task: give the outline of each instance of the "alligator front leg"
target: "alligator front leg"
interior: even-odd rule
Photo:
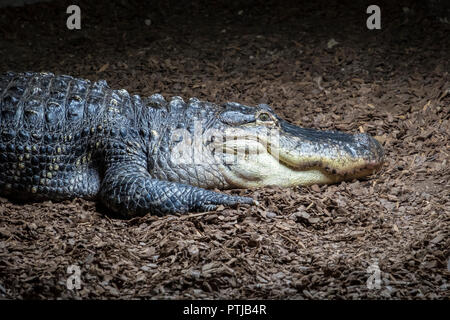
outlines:
[[[185,213],[191,211],[207,211],[214,210],[218,205],[255,204],[255,201],[251,198],[224,194],[184,184],[153,179],[144,167],[138,164],[128,165],[125,168],[123,164],[121,165],[113,165],[106,170],[99,193],[100,199],[108,208],[128,218],[137,215],[144,215],[148,213],[160,215],[174,213]]]

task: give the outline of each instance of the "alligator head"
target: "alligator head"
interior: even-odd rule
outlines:
[[[367,134],[350,134],[334,131],[320,131],[296,126],[282,119],[267,105],[261,104],[256,107],[251,107],[236,103],[226,103],[220,106],[207,103],[201,106],[203,114],[196,112],[192,115],[178,116],[177,121],[186,133],[176,133],[169,144],[169,149],[173,155],[184,154],[176,160],[172,157],[170,166],[176,177],[165,170],[162,174],[167,178],[207,188],[245,188],[275,185],[285,187],[291,186],[334,183],[345,180],[350,180],[369,175],[381,166],[383,161],[383,150],[379,143]],[[187,119],[196,119],[199,124],[186,124]],[[199,102],[195,100],[187,105],[197,105],[197,111]],[[157,176],[157,168],[153,168]]]

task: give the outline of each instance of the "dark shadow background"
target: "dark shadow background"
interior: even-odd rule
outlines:
[[[443,70],[448,70],[449,46],[449,23],[439,23],[437,19],[447,17],[450,5],[444,1],[378,1],[382,14],[382,30],[370,30],[366,29],[366,9],[371,1],[146,1],[57,1],[14,8],[0,8],[1,55],[0,70],[33,71],[51,70],[58,73],[69,73],[75,76],[94,76],[93,71],[105,78],[113,77],[114,72],[121,72],[121,77],[128,80],[119,84],[126,86],[134,72],[147,71],[148,83],[135,87],[144,90],[144,94],[158,89],[151,80],[158,77],[166,79],[173,75],[169,66],[163,66],[163,61],[169,58],[191,62],[185,66],[184,76],[194,76],[198,73],[195,68],[207,62],[216,65],[227,75],[237,74],[248,77],[254,70],[263,66],[249,57],[257,57],[261,47],[280,52],[269,62],[276,65],[285,78],[287,71],[296,70],[300,64],[302,71],[340,81],[353,75],[338,72],[343,65],[353,70],[353,74],[368,81],[387,78],[393,69],[409,74],[416,71],[427,72],[442,64]],[[327,50],[327,40],[336,39],[345,50],[361,56],[361,65],[357,65],[348,52],[343,52],[333,66],[316,61],[320,55],[335,55],[335,50]],[[71,3],[81,6],[82,30],[69,30],[65,27],[67,18],[66,9]],[[302,46],[308,46],[314,52],[306,57],[302,52]],[[232,50],[237,51],[232,62],[227,60],[227,56]],[[287,56],[283,54],[293,47],[299,48]],[[98,72],[106,62],[110,66],[103,72]],[[156,65],[148,60],[149,56],[155,57]],[[414,48],[406,53],[405,48]],[[404,60],[405,53],[410,59]],[[175,85],[174,91],[181,89]]]

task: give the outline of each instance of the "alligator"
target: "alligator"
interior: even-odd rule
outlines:
[[[258,204],[252,198],[220,192],[220,190],[272,186],[286,187],[333,183],[360,178],[371,174],[382,165],[384,154],[382,147],[373,137],[364,133],[350,134],[337,131],[323,131],[300,127],[280,118],[268,104],[249,106],[233,102],[217,104],[192,98],[186,102],[178,95],[167,101],[160,93],[143,98],[137,95],[131,95],[125,90],[114,90],[103,80],[94,82],[65,75],[55,75],[51,73],[6,72],[0,76],[0,195],[13,199],[33,201],[50,200],[58,201],[77,197],[98,200],[111,212],[126,218],[148,214],[160,215],[214,210],[220,205]]]

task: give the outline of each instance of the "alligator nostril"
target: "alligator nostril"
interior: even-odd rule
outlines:
[[[355,141],[358,143],[367,145],[370,144],[371,139],[373,139],[372,137],[367,134],[363,133],[359,133],[361,134],[355,134],[354,137]]]
[[[355,142],[360,145],[362,151],[363,149],[365,154],[366,152],[366,157],[370,158],[371,159],[377,159],[374,161],[378,162],[382,162],[383,160],[384,152],[382,147],[380,143],[374,138],[368,134],[362,133],[360,134],[355,134],[354,137]]]

